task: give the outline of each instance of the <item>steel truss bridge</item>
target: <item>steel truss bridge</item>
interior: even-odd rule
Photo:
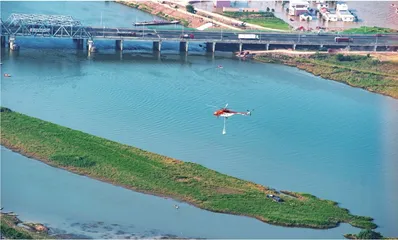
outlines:
[[[21,36],[44,37],[58,37],[62,38],[85,39],[93,38],[92,37],[85,26],[79,21],[70,16],[56,15],[28,14],[18,14],[14,13],[5,21],[1,20],[1,36]]]
[[[324,34],[320,35],[308,33],[293,33],[251,32],[258,35],[259,39],[245,40],[239,39],[239,33],[250,33],[248,32],[215,31],[183,30],[145,29],[140,27],[132,28],[110,28],[85,26],[79,21],[70,16],[33,14],[18,14],[14,13],[5,21],[1,20],[0,32],[2,44],[5,44],[5,37],[9,37],[10,46],[13,46],[16,37],[35,37],[58,38],[68,38],[78,40],[78,45],[82,47],[84,39],[88,39],[87,43],[89,50],[94,45],[94,39],[103,39],[116,40],[116,46],[119,50],[123,50],[123,40],[140,41],[152,41],[155,50],[160,51],[162,42],[169,41],[180,42],[180,49],[183,51],[188,51],[188,42],[205,42],[208,50],[214,52],[216,48],[215,46],[230,44],[238,45],[238,48],[241,52],[245,45],[263,45],[267,50],[273,46],[277,48],[288,45],[292,46],[292,48],[309,46],[320,47],[328,46],[340,48],[351,47],[367,48],[371,47],[376,51],[378,47],[385,49],[398,49],[398,33],[392,34],[383,34],[383,36],[368,34],[342,35],[345,37],[353,38],[353,42],[335,42],[336,34]],[[194,38],[181,38],[182,33],[194,33]]]

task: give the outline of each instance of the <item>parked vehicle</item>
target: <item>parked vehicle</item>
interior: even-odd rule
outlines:
[[[254,40],[255,40],[259,39],[259,35],[255,34],[238,34],[238,39]]]
[[[181,35],[181,38],[187,38],[194,39],[194,34],[185,34]]]
[[[335,37],[335,42],[353,42],[353,39],[348,37]]]

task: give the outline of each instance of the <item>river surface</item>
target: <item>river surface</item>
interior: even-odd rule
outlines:
[[[240,61],[231,58],[228,54],[206,55],[198,44],[190,46],[190,55],[178,55],[177,44],[170,43],[161,46],[166,49],[160,56],[146,52],[152,47],[150,43],[125,43],[127,50],[122,54],[113,52],[114,42],[98,41],[99,52],[88,57],[85,51],[76,50],[72,40],[16,39],[21,47],[19,52],[2,51],[1,105],[25,114],[99,136],[186,161],[196,162],[223,173],[276,188],[311,193],[319,197],[336,201],[356,214],[374,217],[379,231],[387,236],[398,236],[396,225],[398,218],[398,100],[357,89],[332,81],[328,81],[291,67]],[[229,238],[341,238],[344,233],[357,233],[358,229],[345,224],[330,230],[318,230],[272,226],[251,218],[212,213],[179,202],[180,209],[174,209],[175,201],[138,193],[54,168],[2,148],[1,169],[1,205],[8,211],[16,211],[23,220],[47,223],[55,234],[72,233],[97,238],[109,237],[174,235],[184,237]],[[143,20],[153,17],[118,4],[97,2],[1,2],[3,19],[12,12],[55,14],[70,14],[89,24],[94,24],[103,11],[103,22],[126,27],[137,15]],[[223,121],[212,116],[215,106],[222,107],[227,103],[234,110],[254,109],[252,117],[237,116],[228,119],[226,136],[222,134]],[[10,73],[12,78],[3,78],[3,73]]]

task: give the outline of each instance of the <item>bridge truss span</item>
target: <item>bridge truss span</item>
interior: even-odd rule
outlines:
[[[56,15],[28,14],[19,14],[13,13],[4,23],[2,20],[2,34],[12,36],[22,36],[45,37],[70,38],[77,39],[86,39],[91,38],[91,34],[87,31],[85,26],[82,25],[80,21],[74,19],[70,16]]]

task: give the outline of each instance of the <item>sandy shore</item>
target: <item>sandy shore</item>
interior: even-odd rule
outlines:
[[[340,53],[346,55],[365,55],[369,54],[373,57],[378,59],[381,61],[387,61],[398,62],[398,52],[390,52],[392,51],[385,52],[363,51],[341,51],[337,53]],[[280,53],[286,55],[292,56],[303,55],[311,55],[316,53],[318,52],[314,51],[298,51],[279,49],[281,50],[255,51],[250,51],[250,53],[253,53],[260,56],[263,55],[270,53]],[[319,52],[317,53],[323,54],[329,54],[326,52]]]

